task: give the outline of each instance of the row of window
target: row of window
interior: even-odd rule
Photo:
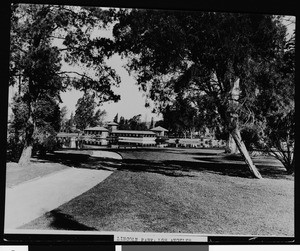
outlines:
[[[156,135],[148,134],[139,134],[123,133],[117,133],[119,134],[112,133],[111,136],[114,137],[156,137]]]
[[[103,133],[100,131],[85,131],[85,134],[88,135],[100,135]]]
[[[86,144],[93,145],[102,145],[102,142],[98,141],[85,141],[82,143]]]
[[[117,136],[122,137],[156,137],[156,135],[150,134],[142,134],[126,133],[111,133],[111,136],[114,137],[119,137]],[[86,130],[85,135],[100,135],[103,133],[100,131],[87,131]]]

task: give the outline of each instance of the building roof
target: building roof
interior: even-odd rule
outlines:
[[[103,127],[89,127],[83,130],[86,131],[107,131],[109,130]]]
[[[127,134],[125,133],[130,134],[141,134],[154,135],[155,133],[151,131],[146,131],[130,130],[113,130],[112,133],[123,133]]]
[[[156,127],[153,128],[149,130],[153,131],[168,131],[168,130],[160,126]]]
[[[78,133],[73,133],[59,132],[59,134],[58,132],[56,136],[59,137],[77,137],[78,135]]]
[[[113,121],[110,122],[109,122],[106,124],[110,126],[113,125],[117,125],[119,124]]]

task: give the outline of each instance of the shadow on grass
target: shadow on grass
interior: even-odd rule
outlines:
[[[40,160],[48,162],[59,163],[70,167],[81,168],[85,168],[101,170],[108,170],[110,171],[120,166],[122,161],[118,160],[112,159],[107,158],[103,159],[95,157],[91,157],[87,154],[84,154],[79,152],[78,154],[72,153],[59,153],[49,154],[45,156]]]
[[[122,170],[127,170],[135,172],[147,172],[163,174],[163,175],[177,177],[196,177],[195,172],[201,172],[221,174],[222,175],[239,177],[250,178],[252,177],[250,173],[245,166],[239,164],[231,165],[233,164],[217,163],[210,163],[198,161],[188,161],[172,160],[168,160],[160,162],[154,162],[142,160],[131,160],[123,160],[122,166]]]
[[[104,159],[91,157],[87,154],[80,153],[57,153],[45,156],[42,160],[53,162],[58,162],[65,165],[78,168],[84,168],[113,171],[117,169],[122,170],[126,170],[134,172],[143,172],[156,173],[173,177],[194,177],[199,175],[194,172],[205,172],[228,176],[248,178],[253,178],[247,166],[243,160],[242,156],[222,155],[218,153],[208,155],[207,153],[198,153],[192,152],[191,157],[184,154],[182,160],[172,160],[172,154],[168,155],[168,151],[163,151],[160,149],[134,149],[133,152],[138,153],[134,159],[124,157],[122,161],[113,159]],[[264,178],[279,179],[293,179],[293,176],[287,174],[284,168],[271,160],[265,161],[259,161],[259,159],[255,159],[254,161],[259,171]],[[149,152],[150,151],[161,152],[164,160],[147,160],[143,159],[143,152]],[[123,151],[117,150],[118,153]]]
[[[231,157],[229,163],[227,158],[221,158],[217,155],[216,158],[208,158],[206,157],[202,159],[198,157],[194,161],[174,160],[167,160],[159,162],[157,161],[148,161],[141,159],[124,159],[122,165],[121,169],[136,172],[147,172],[163,174],[163,175],[177,177],[196,177],[195,172],[200,172],[213,173],[221,175],[237,177],[248,178],[253,178],[247,166],[243,161],[243,157],[237,157],[236,156],[237,160],[233,162]],[[285,169],[281,166],[269,164],[269,165],[257,163],[256,166],[261,174],[264,178],[279,179],[293,179],[293,176],[287,174]]]
[[[172,163],[168,163],[168,161],[159,162],[155,161],[151,161],[140,159],[123,159],[122,164],[123,165],[119,168],[122,170],[126,170],[134,172],[146,172],[162,174],[167,176],[176,177],[196,177],[190,173],[190,168],[185,165],[177,165]]]
[[[228,155],[224,154],[221,158],[220,156],[208,158],[198,158],[200,157],[194,158],[201,163],[201,167],[203,167],[217,173],[224,175],[243,177],[252,177],[252,176],[245,162],[244,163],[244,158],[240,155]],[[258,170],[264,178],[279,179],[287,179],[289,180],[293,179],[293,175],[289,175],[284,167],[274,159],[266,159],[269,161],[263,161],[267,158],[253,158],[253,161]]]
[[[72,216],[62,213],[60,210],[56,209],[51,211],[46,214],[47,219],[51,222],[49,226],[58,230],[85,230],[96,231],[97,229],[89,227],[76,221]]]
[[[216,156],[220,154],[219,152],[193,152],[183,151],[181,152],[177,151],[179,152],[173,151],[168,151],[168,153],[177,154],[183,155],[198,156]]]

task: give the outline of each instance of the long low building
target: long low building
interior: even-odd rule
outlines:
[[[126,144],[145,145],[156,145],[156,138],[157,136],[155,132],[149,131],[128,130],[114,130],[112,131],[111,131],[109,136],[109,140],[111,144]]]
[[[162,133],[160,131],[142,130],[144,131],[134,130],[117,130],[118,123],[111,122],[107,124],[107,128],[103,127],[89,127],[85,129],[82,134],[76,133],[60,133],[56,136],[64,143],[63,146],[66,147],[74,147],[78,148],[85,147],[83,148],[104,146],[113,145],[122,145],[149,146],[155,146],[157,137]],[[164,132],[168,130],[162,128]]]
[[[140,130],[117,130],[118,124],[114,122],[107,123],[107,127],[89,127],[84,130],[83,133],[58,133],[57,137],[64,147],[77,148],[85,148],[92,147],[90,148],[104,147],[116,145],[145,146],[165,146],[170,145],[176,146],[204,148],[213,147],[224,147],[226,144],[226,142],[222,140],[217,140],[210,137],[202,137],[197,139],[169,138],[165,137],[164,133],[168,131],[164,128],[159,126],[148,130],[138,131]],[[159,140],[164,139],[163,143]]]
[[[167,143],[170,145],[175,145],[191,147],[204,148],[210,148],[212,147],[221,148],[226,146],[226,141],[224,140],[219,140],[213,139],[210,137],[201,137],[200,139],[198,138],[194,139],[184,138],[172,138],[167,140]]]

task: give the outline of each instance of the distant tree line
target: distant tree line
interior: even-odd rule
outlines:
[[[144,130],[148,130],[148,125],[147,127],[146,122],[142,122],[141,119],[141,114],[137,115],[136,115],[129,119],[125,119],[122,115],[120,118],[118,128],[120,130],[140,130],[138,131]]]

